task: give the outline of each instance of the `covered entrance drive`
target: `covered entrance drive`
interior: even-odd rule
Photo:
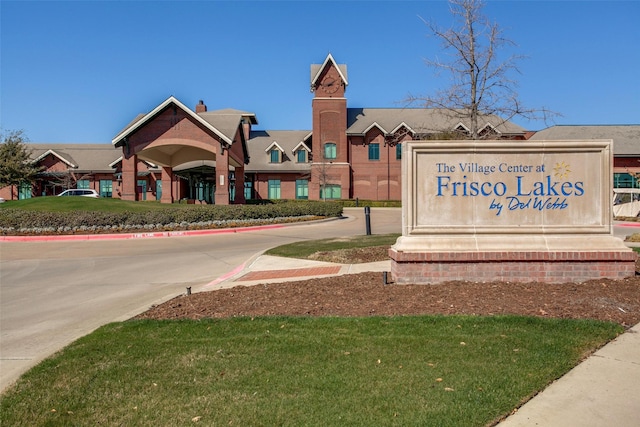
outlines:
[[[122,147],[122,200],[141,200],[136,181],[138,160],[143,160],[161,168],[160,199],[162,203],[170,203],[182,199],[191,199],[214,204],[244,203],[243,193],[235,197],[231,183],[235,183],[234,175],[239,181],[240,189],[244,186],[244,165],[249,163],[243,124],[249,118],[241,112],[207,113],[204,104],[200,103],[193,112],[172,96],[149,113],[136,119],[111,142],[117,147]]]
[[[215,163],[207,161],[188,162],[187,163],[173,169],[175,175],[182,180],[184,185],[186,185],[186,192],[184,198],[202,203],[211,204],[215,203],[216,177]],[[232,196],[229,201],[233,201]]]

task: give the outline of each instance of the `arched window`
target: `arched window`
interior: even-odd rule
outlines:
[[[336,144],[332,142],[329,142],[324,144],[324,158],[327,159],[335,159],[336,157]]]

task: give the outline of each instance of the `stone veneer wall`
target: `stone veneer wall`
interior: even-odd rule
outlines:
[[[390,249],[392,279],[397,283],[428,284],[454,280],[476,281],[545,282],[549,283],[578,282],[599,278],[620,279],[635,275],[636,254],[613,234],[612,196],[612,140],[564,141],[500,141],[410,141],[403,143],[402,166],[403,234]]]
[[[460,280],[484,282],[495,281],[560,283],[569,282],[582,282],[598,278],[621,279],[635,275],[635,262],[637,256],[635,252],[605,251],[571,251],[497,252],[398,252],[392,248],[389,252],[392,262],[392,276],[398,284],[434,284],[450,281]]]

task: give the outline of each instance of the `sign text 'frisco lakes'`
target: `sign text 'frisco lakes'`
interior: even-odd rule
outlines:
[[[493,164],[484,164],[473,162],[464,162],[454,163],[439,162],[435,163],[437,186],[436,197],[479,197],[487,199],[487,208],[499,216],[503,210],[512,211],[531,209],[539,211],[550,210],[562,210],[568,207],[572,197],[582,197],[585,193],[585,186],[583,181],[574,181],[570,179],[571,171],[569,165],[563,161],[555,164],[551,170],[546,164],[529,165],[525,164],[511,164],[504,162]]]

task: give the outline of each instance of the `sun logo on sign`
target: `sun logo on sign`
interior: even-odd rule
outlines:
[[[568,177],[571,172],[570,167],[570,166],[563,161],[561,162],[556,164],[554,168],[554,175],[559,179],[563,179]]]

